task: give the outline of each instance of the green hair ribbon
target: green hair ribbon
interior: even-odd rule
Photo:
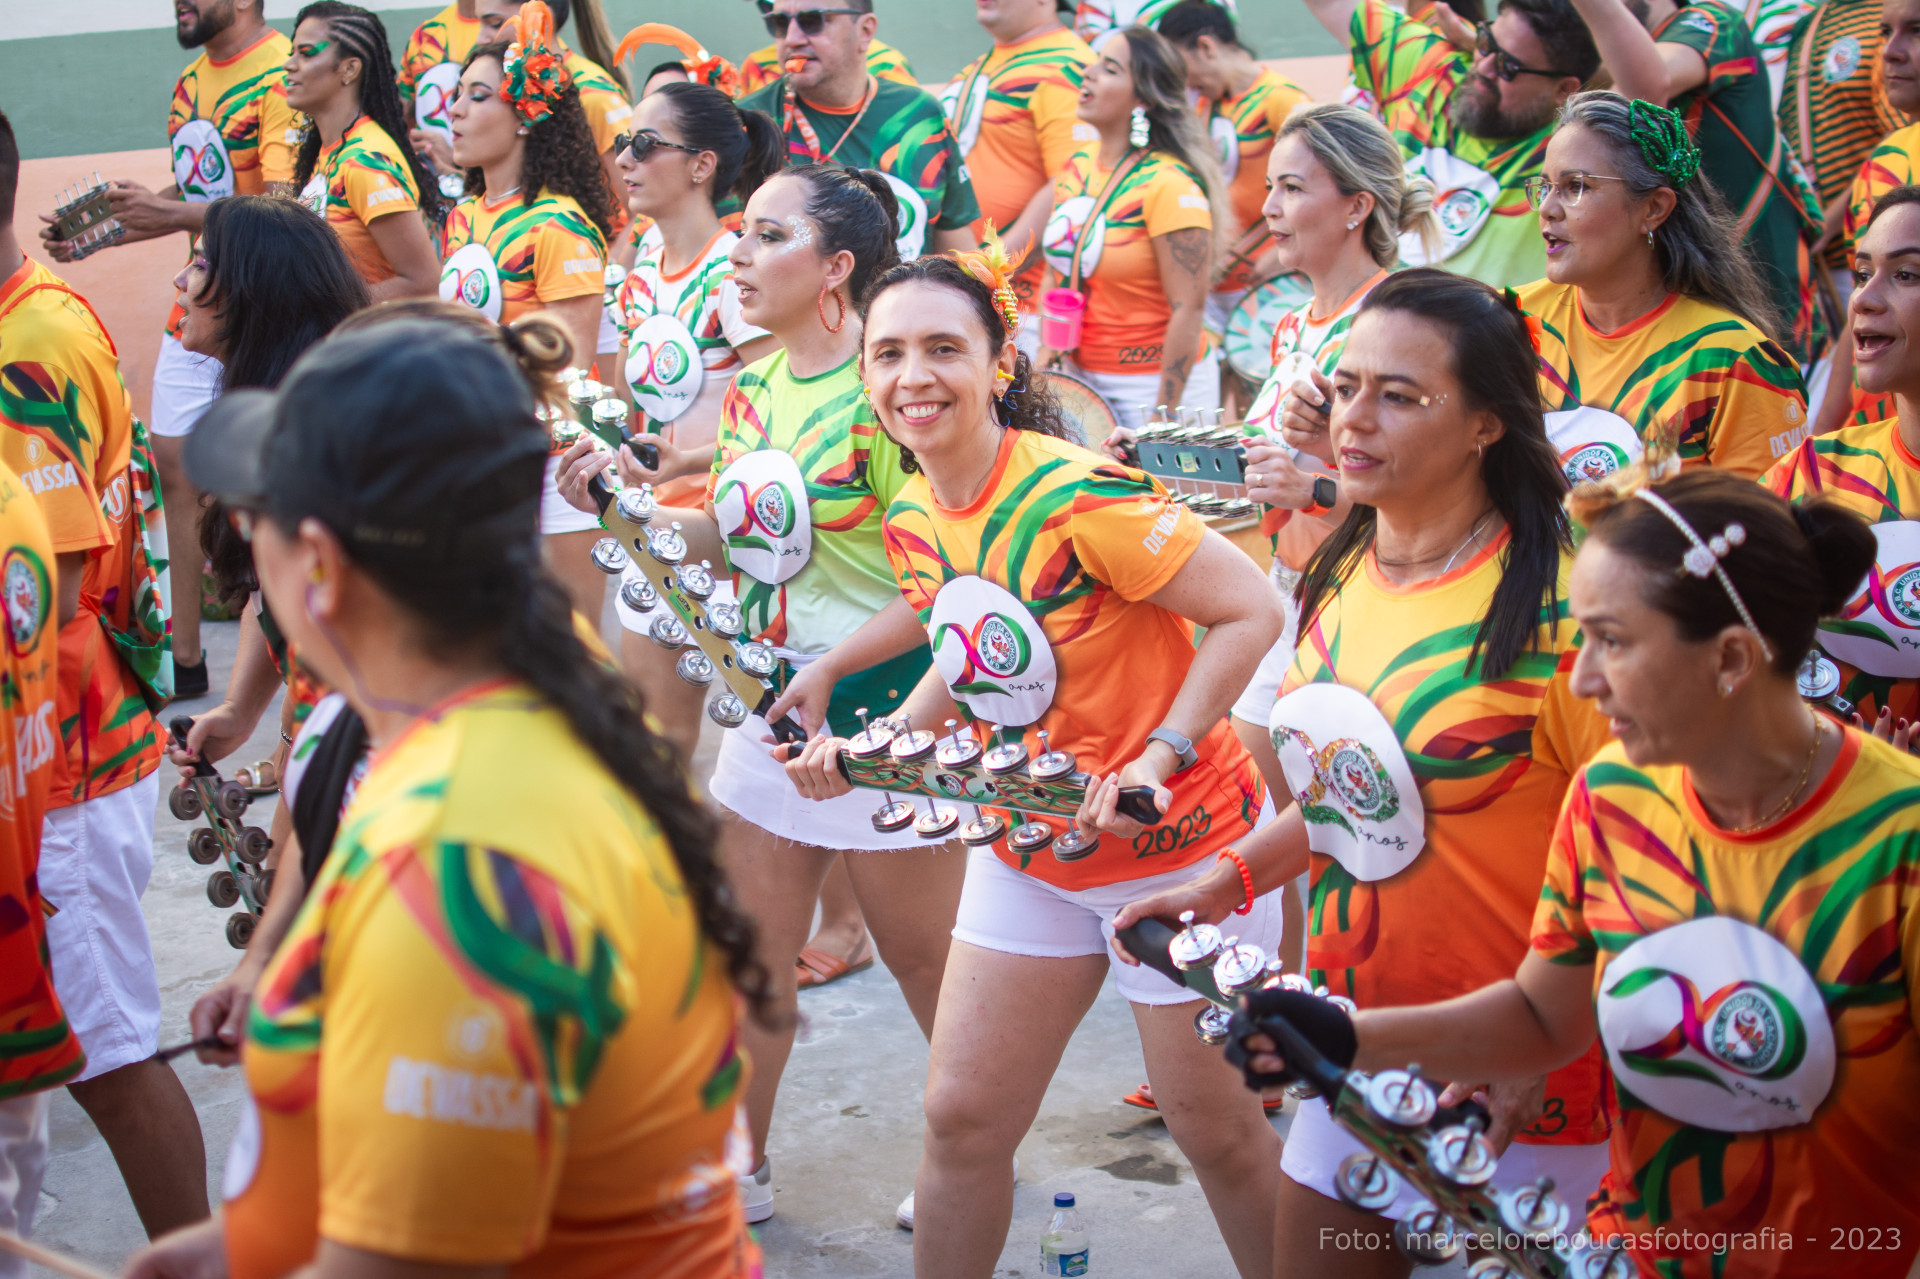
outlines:
[[[1689,137],[1682,116],[1672,109],[1636,99],[1629,103],[1629,122],[1630,134],[1648,165],[1668,180],[1676,190],[1685,187],[1698,172],[1702,153]]]

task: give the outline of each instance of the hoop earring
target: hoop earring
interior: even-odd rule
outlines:
[[[1130,142],[1133,147],[1140,148],[1148,145],[1151,137],[1149,116],[1144,106],[1136,106],[1131,112]]]
[[[847,302],[838,287],[830,291],[838,306],[838,322],[828,323],[824,313],[824,302],[829,290],[823,289],[817,301],[817,313],[824,328],[830,333],[837,334],[844,328],[848,314]]]

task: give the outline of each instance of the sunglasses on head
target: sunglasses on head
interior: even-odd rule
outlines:
[[[763,20],[769,33],[776,39],[785,38],[791,25],[797,24],[803,35],[812,36],[820,34],[824,28],[827,17],[833,15],[862,16],[866,10],[843,8],[817,8],[801,10],[791,14],[775,12],[763,12]]]
[[[1537,69],[1524,66],[1517,57],[1506,51],[1495,40],[1488,22],[1476,23],[1476,54],[1480,57],[1489,57],[1493,59],[1495,72],[1502,81],[1511,82],[1522,74],[1543,76],[1556,79],[1568,76],[1573,73],[1554,70]]]
[[[662,148],[674,149],[694,155],[701,154],[704,149],[671,142],[647,133],[623,133],[616,136],[611,147],[616,158],[624,151],[631,151],[636,162],[643,162],[656,150]]]

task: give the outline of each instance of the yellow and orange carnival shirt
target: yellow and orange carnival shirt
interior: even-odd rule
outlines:
[[[1742,835],[1723,830],[1708,816],[1680,765],[1635,767],[1617,743],[1605,747],[1573,782],[1559,821],[1533,926],[1531,948],[1550,962],[1592,967],[1596,1019],[1618,1100],[1609,1171],[1590,1205],[1588,1227],[1602,1241],[1626,1241],[1642,1273],[1669,1279],[1903,1279],[1920,1237],[1920,1033],[1920,816],[1920,762],[1862,733],[1846,728],[1839,759],[1809,800],[1772,826]],[[1719,1255],[1683,1243],[1687,1235],[1733,1241]]]
[[[345,814],[332,853],[255,992],[243,1057],[251,1095],[226,1163],[224,1229],[233,1279],[276,1279],[309,1264],[321,1239],[412,1261],[455,1266],[505,1265],[512,1276],[757,1279],[759,1258],[744,1225],[733,1179],[749,1144],[734,1120],[749,1070],[737,1047],[733,989],[659,824],[576,737],[564,717],[523,685],[501,682],[470,690],[430,713],[376,753]]]
[[[969,172],[982,213],[972,231],[982,242],[989,226],[1002,235],[1016,221],[1037,192],[1048,185],[1093,133],[1076,119],[1084,68],[1094,60],[1092,49],[1072,31],[1062,27],[1018,43],[1000,44],[965,67],[942,92],[939,99]],[[1034,312],[1045,269],[1038,257],[1014,282],[1022,311]],[[1009,245],[1011,254],[1029,246]]]
[[[447,109],[458,81],[459,69],[480,39],[480,19],[461,16],[458,3],[449,5],[414,28],[399,64],[397,80],[401,96],[409,108],[409,117],[416,128],[433,128],[445,134],[449,128]]]
[[[404,150],[373,119],[362,115],[349,127],[338,143],[319,154],[313,174],[300,195],[301,202],[326,220],[339,237],[353,265],[366,282],[375,285],[396,275],[367,228],[373,220],[395,214],[418,213],[421,197]]]
[[[1234,247],[1218,273],[1217,292],[1242,292],[1255,285],[1254,264],[1273,245],[1261,212],[1266,200],[1266,169],[1281,126],[1296,105],[1310,101],[1308,93],[1296,83],[1268,68],[1263,68],[1245,93],[1209,104],[1207,126],[1221,163],[1236,234]]]
[[[607,71],[572,50],[567,50],[565,67],[580,95],[597,150],[603,155],[611,148],[614,138],[624,131],[632,115],[632,107],[619,85]],[[624,201],[616,201],[616,211],[624,213]]]
[[[1839,678],[1839,692],[1870,724],[1884,706],[1896,717],[1920,722],[1920,461],[1901,438],[1897,418],[1811,438],[1769,471],[1762,482],[1780,497],[1796,502],[1825,497],[1855,512],[1874,525],[1878,549],[1875,566],[1841,616],[1824,620],[1817,638],[1820,652],[1835,668],[1826,678]]]
[[[746,58],[739,68],[740,96],[744,97],[772,83],[783,75],[777,43],[757,50]],[[905,55],[895,48],[875,38],[870,44],[866,56],[868,71],[878,78],[914,87],[919,84]]]
[[[1111,774],[1142,753],[1149,732],[1161,724],[1187,677],[1195,653],[1193,624],[1149,600],[1190,560],[1206,533],[1198,516],[1170,499],[1157,480],[1076,446],[1028,431],[1006,430],[982,494],[964,510],[942,507],[922,474],[910,477],[885,515],[886,551],[901,591],[930,633],[934,664],[970,721],[1023,733],[1030,751],[1040,751],[1037,729],[1048,730],[1051,747],[1075,753],[1080,770]],[[1023,855],[1000,840],[992,849],[1006,864],[1062,889],[1092,888],[1168,872],[1208,858],[1249,834],[1266,798],[1258,770],[1223,718],[1194,743],[1198,762],[1167,779],[1173,802],[1162,822],[1127,842],[1109,835],[1086,858],[1065,863],[1046,853]],[[1070,824],[1064,819],[1040,818],[1060,833]]]
[[[144,516],[132,490],[133,415],[113,344],[90,307],[51,271],[30,259],[0,285],[0,458],[39,500],[56,554],[85,552],[78,614],[60,630],[58,715],[65,747],[55,767],[49,807],[59,808],[122,789],[155,772],[163,747],[153,711],[163,702],[156,688],[166,650],[166,620],[159,603],[157,577],[146,549]]]
[[[1269,726],[1312,843],[1307,964],[1313,980],[1367,1008],[1433,1003],[1512,977],[1523,958],[1557,814],[1573,775],[1609,738],[1605,720],[1570,688],[1579,630],[1569,614],[1566,578],[1572,555],[1563,555],[1552,599],[1542,601],[1532,643],[1506,672],[1490,676],[1479,664],[1475,641],[1502,575],[1511,534],[1504,532],[1469,562],[1430,582],[1396,586],[1381,573],[1372,551],[1304,625]],[[1539,1144],[1592,1144],[1606,1139],[1609,1118],[1597,1052],[1548,1076],[1546,1111],[1518,1140]]]
[[[544,190],[529,204],[517,193],[495,202],[482,195],[467,196],[456,205],[445,224],[440,295],[445,300],[465,303],[497,323],[508,323],[528,312],[556,302],[603,293],[607,240],[572,197]]]
[[[1194,172],[1172,156],[1154,151],[1135,163],[1132,153],[1112,171],[1099,166],[1097,141],[1083,144],[1055,179],[1055,205],[1043,238],[1046,261],[1058,283],[1065,286],[1074,267],[1075,247],[1085,240],[1078,259],[1079,289],[1087,295],[1081,343],[1073,358],[1084,369],[1107,374],[1159,374],[1165,356],[1163,348],[1172,310],[1151,240],[1176,231],[1213,228],[1211,205]],[[1119,182],[1109,191],[1109,180],[1118,174]]]
[[[182,200],[199,204],[233,195],[259,195],[271,184],[289,184],[293,181],[295,152],[305,118],[287,104],[284,87],[284,64],[292,52],[289,38],[270,28],[245,50],[222,63],[204,51],[179,75],[167,120],[175,184]],[[183,312],[175,301],[165,331],[175,337]]]
[[[56,1086],[78,1074],[86,1060],[54,990],[45,931],[47,912],[36,879],[44,815],[61,742],[56,717],[57,584],[54,554],[45,518],[22,480],[0,463],[0,588],[5,594],[6,645],[0,657],[0,917],[8,921],[0,931],[0,1101]]]
[[[1875,147],[1861,166],[1853,181],[1844,227],[1847,244],[1856,246],[1871,217],[1875,202],[1888,191],[1915,182],[1916,168],[1913,155],[1920,150],[1920,123],[1908,125],[1890,134]]]

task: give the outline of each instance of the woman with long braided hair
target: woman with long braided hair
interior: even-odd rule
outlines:
[[[315,0],[297,14],[291,55],[285,65],[288,102],[310,119],[296,156],[295,181],[301,200],[336,231],[376,302],[402,296],[430,296],[438,286],[439,259],[427,227],[442,217],[442,199],[431,174],[408,144],[408,130],[383,23],[369,10],[337,0]]]

